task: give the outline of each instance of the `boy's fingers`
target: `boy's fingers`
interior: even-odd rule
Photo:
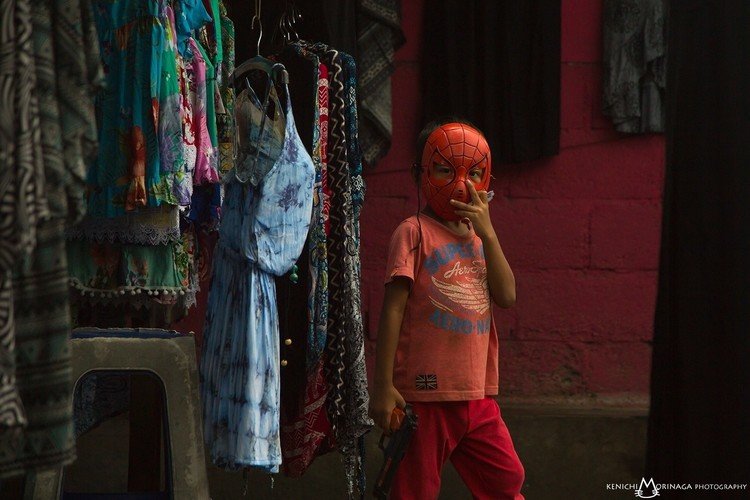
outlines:
[[[471,211],[461,210],[455,210],[454,213],[459,216],[471,220],[471,217],[476,214],[475,213]]]
[[[453,206],[459,209],[470,211],[478,211],[479,209],[477,206],[464,203],[457,200],[456,200],[451,199],[450,202]]]
[[[475,187],[472,182],[467,182],[466,184],[469,190],[471,197],[474,202],[478,202],[481,201],[481,200]]]
[[[450,203],[453,205],[457,207],[464,208],[468,208],[472,205],[469,205],[458,200],[452,199],[451,198]]]

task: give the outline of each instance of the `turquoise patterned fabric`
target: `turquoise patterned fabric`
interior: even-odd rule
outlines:
[[[176,204],[169,172],[176,171],[171,167],[162,168],[157,126],[160,98],[165,98],[162,94],[162,64],[166,41],[165,30],[161,18],[163,1],[117,0],[96,0],[93,4],[102,61],[105,73],[105,88],[97,97],[98,122],[100,142],[98,160],[88,173],[89,195],[88,214],[94,216],[116,217],[140,207],[157,206],[164,202]]]
[[[274,276],[283,275],[292,267],[302,250],[310,224],[315,171],[312,160],[299,139],[290,105],[287,101],[281,148],[275,156],[261,155],[259,161],[273,163],[256,187],[251,182],[243,183],[230,171],[222,213],[223,218],[213,264],[213,274],[207,309],[201,362],[202,396],[204,403],[204,435],[212,461],[219,466],[229,469],[253,466],[277,473],[281,460],[279,429],[280,374],[279,343],[279,327]],[[238,128],[257,138],[259,113],[236,114]],[[276,120],[267,120],[265,129],[271,133],[279,128],[273,125],[284,118],[280,113]]]
[[[183,57],[187,57],[188,45],[188,40],[194,32],[206,24],[211,22],[212,19],[201,0],[177,0],[176,17],[178,44],[178,48],[179,52]]]

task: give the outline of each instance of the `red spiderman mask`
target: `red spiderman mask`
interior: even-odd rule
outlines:
[[[449,200],[454,199],[466,203],[471,201],[467,186],[467,182],[472,182],[477,191],[487,190],[489,186],[491,163],[490,147],[481,132],[470,126],[460,123],[448,123],[440,126],[428,136],[423,150],[421,162],[421,187],[428,204],[437,215],[445,220],[456,221],[460,220]]]

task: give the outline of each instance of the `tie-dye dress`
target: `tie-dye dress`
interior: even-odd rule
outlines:
[[[303,248],[310,223],[315,172],[312,161],[299,138],[288,98],[285,113],[276,99],[277,117],[267,119],[262,138],[257,141],[261,112],[246,90],[238,96],[235,111],[238,133],[247,135],[239,138],[240,161],[228,175],[219,240],[214,255],[212,284],[209,295],[201,363],[202,395],[204,406],[204,435],[212,462],[230,470],[252,465],[276,473],[281,462],[279,430],[280,368],[279,343],[279,326],[274,276],[283,275],[291,269]],[[243,142],[252,148],[251,143],[260,144],[259,160],[254,163],[255,151],[243,151]],[[267,174],[257,177],[257,172],[267,170]],[[252,176],[244,169],[249,164]]]

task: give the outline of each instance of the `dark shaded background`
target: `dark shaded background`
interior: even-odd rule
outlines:
[[[667,151],[661,260],[654,340],[647,472],[661,483],[750,482],[750,206],[750,73],[750,5],[746,2],[672,1],[669,39]],[[738,493],[712,492],[710,498],[748,498],[748,492]]]

